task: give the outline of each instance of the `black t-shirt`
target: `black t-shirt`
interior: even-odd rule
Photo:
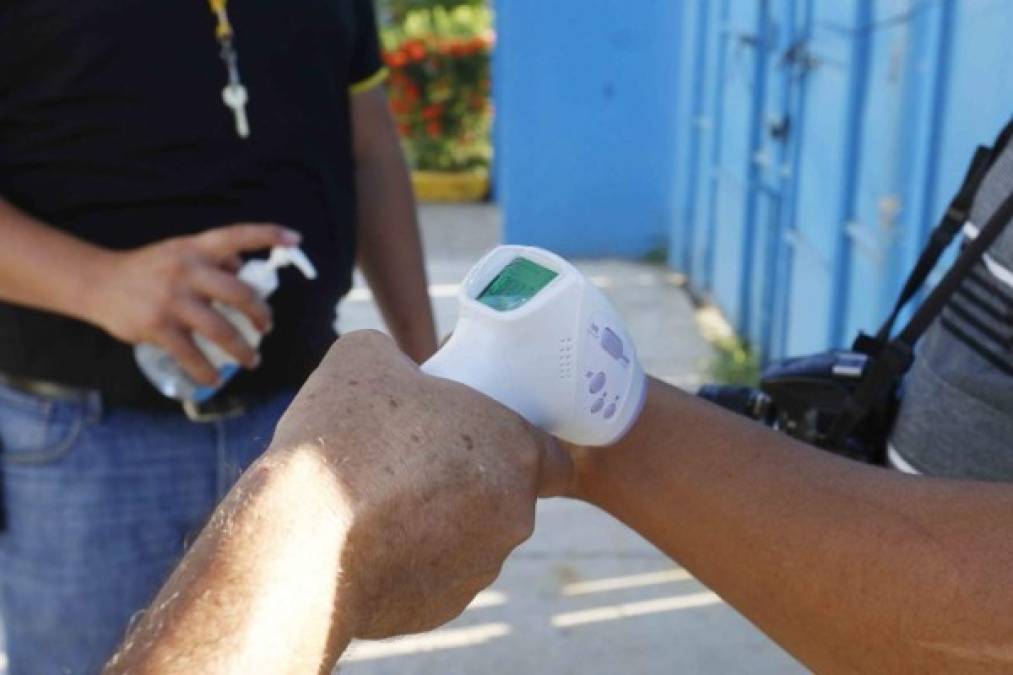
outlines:
[[[333,340],[334,306],[350,286],[354,255],[355,192],[349,105],[350,88],[376,75],[382,69],[372,0],[233,0],[228,4],[242,80],[249,92],[250,139],[238,139],[231,110],[224,106],[221,93],[226,77],[207,0],[7,0],[0,4],[0,195],[44,222],[104,247],[126,249],[235,222],[250,221],[277,222],[303,233],[303,248],[321,273],[312,284],[293,272],[284,272],[280,290],[272,298],[275,330],[262,345],[263,364],[257,372],[240,374],[230,389],[265,391],[302,382]],[[0,372],[102,390],[122,400],[150,401],[156,395],[133,363],[131,348],[91,326],[63,317],[0,302]]]

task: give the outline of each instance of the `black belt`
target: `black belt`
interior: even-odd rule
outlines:
[[[165,398],[153,405],[137,406],[162,410],[181,410],[192,422],[207,423],[238,416],[244,413],[251,402],[248,398],[236,395],[216,396],[205,403],[180,402]],[[107,401],[100,392],[51,382],[28,377],[8,375],[0,372],[0,385],[22,393],[52,400],[70,402],[80,402],[88,399],[96,393],[107,402],[119,405],[130,405],[129,403],[117,401]]]

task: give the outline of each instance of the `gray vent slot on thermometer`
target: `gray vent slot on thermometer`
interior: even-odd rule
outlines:
[[[560,379],[568,380],[573,378],[573,337],[565,337],[561,339],[559,366]]]

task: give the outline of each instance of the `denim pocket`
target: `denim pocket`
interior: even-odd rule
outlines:
[[[0,385],[0,459],[6,464],[36,464],[52,462],[61,459],[70,451],[81,432],[87,417],[87,401],[59,401],[25,393]]]

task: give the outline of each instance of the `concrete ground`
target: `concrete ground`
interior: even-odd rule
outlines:
[[[795,662],[713,594],[636,535],[606,515],[586,505],[559,500],[540,504],[536,534],[507,561],[501,576],[459,619],[434,633],[385,642],[355,644],[342,662],[341,672],[350,675],[614,675],[646,675],[746,673],[756,675],[804,672]],[[693,309],[676,276],[661,266],[603,260],[580,262],[578,266],[608,293],[626,319],[647,371],[686,389],[698,386],[710,350],[696,328]],[[428,207],[421,210],[433,300],[441,335],[451,330],[456,316],[455,288],[473,263],[499,240],[499,216],[495,208],[484,206]],[[344,331],[383,325],[361,278],[341,307],[340,329]],[[6,674],[6,658],[0,629],[0,675]]]
[[[674,673],[805,673],[799,665],[708,590],[647,543],[608,516],[588,506],[560,500],[541,503],[535,535],[509,559],[499,580],[456,621],[430,634],[377,643],[355,643],[339,669],[347,675],[565,675],[670,675]],[[692,304],[679,286],[680,279],[662,266],[598,259],[577,264],[609,295],[626,319],[648,372],[688,389],[698,386],[710,349],[697,330]],[[484,206],[426,206],[422,216],[433,299],[441,336],[452,329],[456,316],[455,288],[473,263],[499,240],[499,217],[496,208]],[[339,325],[343,331],[384,325],[360,279],[355,290],[342,305]]]

